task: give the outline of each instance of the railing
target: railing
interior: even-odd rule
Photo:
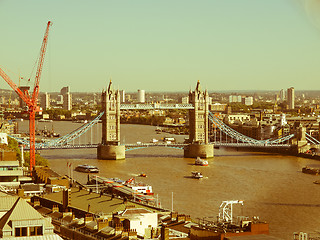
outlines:
[[[193,104],[168,104],[150,103],[146,103],[144,104],[121,104],[120,106],[120,110],[128,110],[141,109],[145,110],[162,109],[194,109],[194,108]]]

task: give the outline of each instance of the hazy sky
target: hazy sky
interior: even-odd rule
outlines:
[[[48,19],[53,22],[50,32],[48,47],[42,77],[40,81],[40,91],[58,91],[65,86],[69,86],[72,92],[79,91],[99,92],[105,88],[111,78],[116,88],[132,91],[143,89],[147,91],[188,91],[195,88],[198,78],[203,87],[210,91],[231,90],[275,90],[292,87],[299,90],[320,90],[320,32],[307,15],[302,1],[294,0],[168,0],[157,1],[147,0],[85,0],[0,0],[0,67],[18,84],[19,74],[26,79],[30,77],[38,56]],[[1,78],[0,88],[10,89],[7,83]],[[27,85],[27,80],[22,80],[20,85]],[[31,81],[33,85],[34,76]],[[309,0],[315,2],[319,0]]]

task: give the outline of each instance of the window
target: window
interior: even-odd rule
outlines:
[[[36,236],[43,235],[42,226],[34,226],[36,227],[31,227],[29,228],[30,232],[30,236]]]
[[[19,228],[15,228],[15,235],[16,237],[27,236],[27,227],[19,227],[21,228],[17,227]]]

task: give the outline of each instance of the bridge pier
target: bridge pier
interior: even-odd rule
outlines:
[[[213,158],[214,156],[214,145],[212,144],[189,144],[184,150],[184,157],[189,158],[194,158],[198,157],[203,158]]]
[[[124,160],[125,158],[125,146],[123,145],[99,145],[97,149],[97,155],[98,159],[115,160]]]

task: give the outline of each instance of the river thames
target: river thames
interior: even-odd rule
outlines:
[[[203,218],[210,220],[216,220],[221,202],[227,200],[244,200],[244,207],[235,207],[235,215],[256,216],[270,224],[270,235],[286,239],[292,239],[293,232],[315,232],[320,230],[320,186],[312,182],[316,180],[320,180],[319,176],[305,174],[301,172],[302,167],[312,164],[320,164],[320,161],[289,156],[221,149],[215,149],[215,157],[209,160],[209,166],[205,167],[193,165],[195,159],[183,158],[183,150],[157,147],[137,150],[126,152],[126,160],[101,160],[97,159],[96,149],[66,150],[49,150],[41,151],[41,155],[49,160],[50,167],[61,175],[68,174],[67,162],[71,162],[74,167],[80,164],[88,164],[97,166],[100,170],[99,175],[107,177],[116,177],[126,180],[141,173],[147,173],[147,178],[135,178],[153,186],[153,190],[164,208],[177,211],[181,213],[191,215],[191,219]],[[159,140],[164,137],[173,135],[163,133],[156,134],[155,127],[140,125],[121,125],[121,143],[149,142],[154,138]],[[52,128],[63,135],[79,127],[80,123],[64,122],[46,123],[37,123],[37,128],[43,129],[45,125],[48,130]],[[89,131],[87,135],[82,137],[83,143],[101,141],[101,125]],[[194,170],[201,171],[205,177],[199,180],[188,178]],[[73,172],[74,178],[84,183],[88,174]],[[19,130],[23,132],[28,130],[28,121],[19,122]],[[178,142],[183,142],[185,136],[174,136]]]

